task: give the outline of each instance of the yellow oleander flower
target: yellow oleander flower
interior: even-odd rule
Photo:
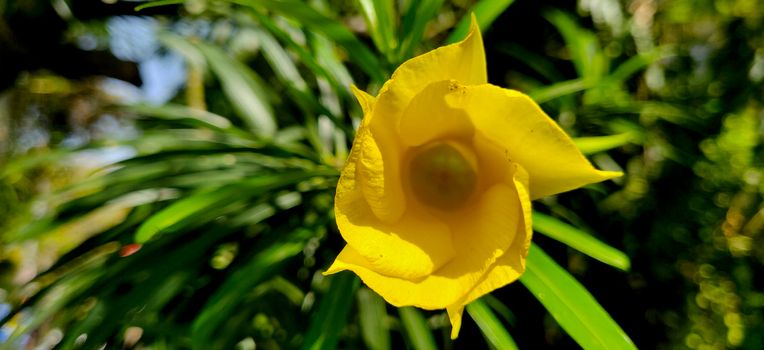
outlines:
[[[376,98],[352,87],[365,115],[336,188],[335,210],[338,227],[347,244],[325,274],[351,270],[389,303],[396,306],[414,306],[426,309],[446,309],[452,324],[452,339],[458,335],[464,306],[483,295],[518,279],[525,270],[525,261],[531,241],[531,200],[615,177],[621,173],[595,170],[566,134],[526,94],[487,84],[485,55],[480,31],[473,16],[469,36],[461,42],[436,49],[403,63],[386,83]]]

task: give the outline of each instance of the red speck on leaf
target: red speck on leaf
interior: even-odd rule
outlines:
[[[120,257],[126,257],[131,255],[135,253],[141,249],[142,245],[140,244],[135,243],[133,244],[129,244],[125,245],[120,249],[119,254]]]

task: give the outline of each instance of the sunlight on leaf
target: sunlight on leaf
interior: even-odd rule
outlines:
[[[343,25],[339,22],[322,14],[309,5],[300,1],[292,0],[228,0],[231,2],[258,9],[273,11],[296,20],[303,25],[312,30],[325,35],[344,48],[347,52],[350,59],[354,61],[368,74],[374,79],[380,81],[384,80],[384,76],[380,67],[380,63],[375,54],[371,52],[368,47],[361,42]]]
[[[403,36],[397,60],[401,62],[411,57],[419,44],[425,31],[427,23],[436,16],[444,1],[442,0],[431,0],[429,1],[412,1],[407,11],[404,15],[402,21],[402,28],[401,32]]]
[[[220,80],[224,91],[240,116],[249,128],[258,135],[267,139],[272,137],[277,127],[274,114],[264,88],[253,71],[240,62],[233,59],[218,47],[202,43],[196,43],[197,48],[207,57],[207,62]]]
[[[513,339],[502,324],[487,305],[480,298],[467,305],[466,309],[468,313],[475,321],[486,339],[495,349],[517,350],[518,348]]]
[[[147,3],[136,6],[134,10],[137,11],[135,12],[140,11],[144,9],[155,7],[171,5],[182,4],[189,0],[159,0],[157,1],[151,1]]]
[[[527,270],[520,280],[543,305],[566,332],[580,345],[585,349],[636,349],[634,344],[618,325],[586,289],[536,245],[532,245],[528,257]]]
[[[564,243],[573,248],[602,262],[625,271],[628,271],[630,267],[630,261],[626,254],[596,239],[592,235],[556,219],[552,217],[533,211],[533,229],[549,237]]]
[[[605,151],[615,148],[634,142],[636,137],[633,133],[628,132],[614,135],[591,137],[578,137],[573,139],[574,143],[576,144],[583,154],[588,155]]]

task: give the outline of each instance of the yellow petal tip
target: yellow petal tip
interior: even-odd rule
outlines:
[[[323,277],[324,276],[328,276],[342,271],[347,270],[347,268],[343,262],[336,258],[334,262],[326,271],[322,272]]]
[[[471,18],[469,28],[467,34],[461,42],[462,44],[471,40],[477,40],[476,45],[480,47],[480,50],[483,50],[482,33],[480,26],[475,14],[471,12]]]
[[[351,84],[350,87],[352,93],[357,97],[360,97],[357,95],[364,95],[368,94],[364,91],[358,88],[355,84]]]
[[[461,305],[456,306],[447,308],[447,312],[449,317],[449,319],[452,325],[452,329],[450,335],[450,339],[455,340],[458,336],[461,328],[462,318],[464,307],[465,306]]]
[[[603,180],[607,180],[616,178],[624,176],[624,173],[619,171],[599,171],[600,174],[603,178]]]
[[[470,13],[471,19],[469,34],[467,35],[470,35],[475,32],[480,32],[480,28],[476,16],[474,12],[472,12]]]
[[[373,105],[374,105],[376,98],[373,96],[360,89],[353,83],[350,87],[351,91],[358,101],[364,113],[365,114],[369,114]]]

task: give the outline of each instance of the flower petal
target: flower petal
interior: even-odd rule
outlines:
[[[474,133],[474,128],[467,114],[461,109],[451,108],[446,102],[446,97],[451,94],[459,94],[464,93],[464,87],[454,81],[439,81],[431,84],[426,87],[412,99],[399,122],[398,129],[401,139],[406,146],[418,146],[430,141],[441,138],[462,139],[470,139]]]
[[[497,260],[494,266],[486,273],[478,284],[468,294],[463,301],[447,307],[449,318],[452,325],[451,339],[457,339],[460,329],[463,310],[466,305],[498,288],[502,287],[517,280],[525,272],[525,262],[528,250],[526,247],[524,256],[519,254],[524,244],[524,240],[517,240],[510,250]],[[528,235],[527,243],[530,244],[530,235]]]
[[[347,245],[340,253],[325,274],[331,274],[346,270],[351,270],[361,278],[364,283],[380,295],[389,303],[397,307],[407,306],[411,305],[427,309],[439,309],[451,304],[454,300],[459,300],[463,293],[467,292],[464,287],[460,287],[456,281],[451,278],[441,275],[437,272],[420,279],[413,280],[385,275],[373,270],[365,258],[351,246]]]
[[[540,108],[530,97],[517,91],[504,89],[493,85],[485,84],[477,86],[467,86],[463,98],[451,100],[452,106],[464,108],[475,126],[477,133],[481,133],[507,150],[508,156],[512,161],[521,165],[527,170],[530,178],[530,197],[534,199],[574,189],[588,184],[602,181],[623,175],[618,172],[601,171],[594,168],[560,127],[549,117]]]
[[[452,326],[451,339],[456,339],[460,329],[463,310],[466,305],[492,291],[515,281],[525,272],[525,262],[531,242],[532,235],[531,218],[531,203],[528,192],[528,173],[519,165],[513,175],[513,181],[516,187],[522,210],[522,218],[518,223],[517,233],[511,246],[494,264],[466,296],[456,304],[446,307]]]
[[[514,243],[522,209],[517,190],[509,184],[499,182],[484,193],[478,205],[462,218],[461,222],[452,221],[455,257],[441,268],[423,278],[415,280],[388,275],[381,273],[351,244],[345,247],[326,273],[333,273],[345,270],[352,270],[371,288],[393,305],[398,306],[412,305],[427,309],[440,309],[453,305],[459,305],[493,265]]]
[[[512,178],[518,165],[510,161],[506,150],[498,144],[487,138],[482,133],[476,132],[473,137],[472,144],[473,148],[478,159],[479,169],[479,188],[487,188],[496,183],[503,182],[512,183]]]
[[[406,210],[406,203],[399,175],[400,169],[400,161],[396,145],[389,141],[386,152],[389,157],[385,157],[377,143],[377,139],[372,134],[369,128],[361,126],[358,131],[351,150],[351,157],[346,164],[353,162],[355,167],[355,174],[358,178],[358,185],[373,213],[381,220],[388,223],[396,222]],[[358,157],[352,158],[354,151]],[[385,139],[379,138],[380,142]]]
[[[361,107],[364,114],[370,116],[372,111],[373,106],[376,101],[375,97],[359,89],[355,85],[351,85],[351,91],[358,101]]]
[[[407,213],[396,224],[388,224],[381,222],[360,202],[346,207],[337,214],[337,221],[340,231],[350,247],[354,248],[364,259],[364,265],[380,274],[414,280],[422,278],[432,273],[452,259],[455,253],[451,239],[449,228],[438,220],[423,213]]]
[[[469,36],[466,39],[458,43],[439,48],[405,62],[395,71],[391,79],[382,88],[374,103],[372,110],[364,119],[364,125],[368,126],[376,141],[381,146],[379,155],[385,166],[382,173],[386,179],[399,179],[399,164],[395,161],[400,159],[402,145],[397,134],[399,119],[413,97],[431,83],[451,79],[467,84],[481,84],[486,82],[486,67],[482,39],[479,28],[473,18]],[[378,206],[373,206],[375,212],[384,220],[390,222],[396,217],[393,204],[385,204],[392,213],[381,213]],[[385,192],[396,196],[400,188],[394,184],[385,184]]]
[[[482,279],[470,292],[461,304],[466,305],[486,294],[492,291],[515,281],[525,272],[525,262],[530,247],[532,235],[531,204],[528,189],[528,175],[521,167],[515,174],[513,180],[516,186],[522,207],[523,218],[518,224],[518,232],[511,246],[495,263]]]
[[[462,319],[464,309],[464,305],[458,304],[460,305],[456,305],[447,307],[447,311],[448,315],[452,328],[450,336],[452,340],[457,339],[460,329],[461,329]]]
[[[438,48],[409,60],[400,65],[393,74],[391,79],[382,89],[395,93],[398,97],[409,101],[418,93],[431,83],[444,80],[455,80],[467,85],[478,84],[483,84],[487,82],[487,74],[484,47],[481,32],[476,20],[473,15],[469,33],[463,41]]]
[[[397,197],[382,198],[378,193],[385,195],[382,177],[382,170],[376,170],[376,163],[369,161],[366,148],[374,147],[372,139],[367,128],[362,126],[359,130],[350,156],[340,177],[335,198],[335,212],[338,226],[343,237],[363,258],[367,266],[382,274],[414,279],[428,275],[450,260],[454,254],[449,228],[435,218],[411,209],[404,216],[401,212],[396,220],[388,222],[382,220],[378,212],[385,212],[384,202],[388,204],[403,200],[402,193]],[[391,209],[406,207],[402,204],[394,204]]]
[[[390,80],[385,83],[377,97],[374,112],[375,117],[370,124],[375,135],[396,131],[398,122],[402,114],[414,97],[431,83],[447,80],[454,80],[464,84],[483,84],[487,82],[486,62],[481,33],[476,21],[473,16],[470,32],[464,40],[455,44],[444,46],[404,62],[393,74]]]

